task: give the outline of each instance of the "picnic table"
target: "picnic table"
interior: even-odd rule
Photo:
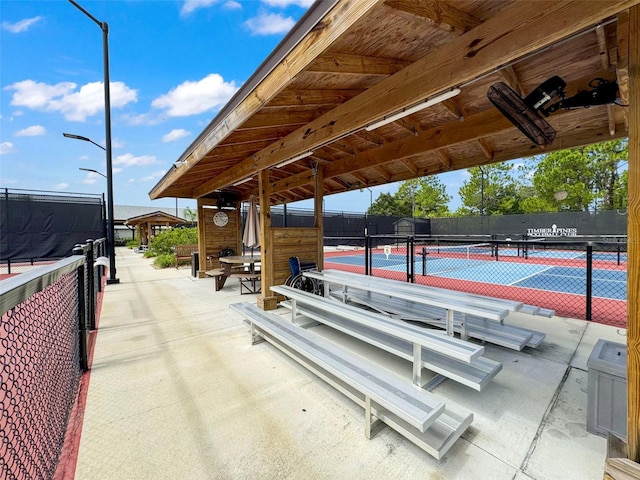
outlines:
[[[206,271],[205,274],[215,279],[215,290],[218,291],[223,288],[228,277],[235,277],[239,279],[241,288],[241,293],[243,293],[243,287],[248,289],[249,293],[258,293],[260,277],[260,273],[255,266],[261,262],[261,255],[237,255],[232,256],[219,257],[220,264],[220,268]]]

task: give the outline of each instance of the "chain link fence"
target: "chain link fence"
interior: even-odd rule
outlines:
[[[453,290],[513,300],[555,311],[556,315],[587,320],[626,328],[627,305],[626,300],[627,248],[625,237],[586,237],[577,239],[547,240],[538,238],[530,239],[524,236],[516,240],[508,237],[497,240],[491,236],[460,237],[406,236],[371,236],[360,239],[364,248],[333,250],[325,253],[325,268],[332,268]]]
[[[93,252],[103,253],[105,241],[101,240],[78,246],[73,250],[78,254],[0,282],[0,298],[1,310],[0,335],[0,478],[10,480],[53,479],[63,443],[70,413],[75,401],[82,372],[88,368],[88,329],[95,324],[95,309],[102,271],[94,267]]]

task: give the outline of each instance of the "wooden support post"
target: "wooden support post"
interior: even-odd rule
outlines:
[[[629,9],[629,145],[628,170],[629,174],[628,191],[629,198],[628,211],[628,283],[627,287],[628,325],[628,362],[627,366],[628,386],[628,421],[627,428],[628,458],[636,462],[640,462],[640,296],[640,6],[637,5]]]
[[[274,284],[274,254],[272,245],[271,226],[270,200],[271,194],[271,185],[269,179],[269,169],[264,169],[259,172],[259,201],[260,207],[261,253],[261,293],[257,300],[257,305],[264,310],[271,310],[276,308],[277,304],[277,296],[273,295],[270,289]]]
[[[206,264],[206,244],[207,246],[206,239],[205,216],[202,199],[197,199],[198,240],[199,261],[199,265],[198,278],[205,278]]]

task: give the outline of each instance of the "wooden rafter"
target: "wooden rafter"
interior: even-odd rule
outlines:
[[[421,18],[430,21],[433,25],[442,30],[459,34],[465,33],[479,25],[481,21],[469,14],[455,7],[453,3],[449,3],[440,1],[425,2],[417,0],[386,0],[386,5],[399,11],[407,13],[415,17]]]
[[[313,72],[356,75],[373,75],[388,76],[396,73],[412,63],[411,62],[394,59],[344,54],[337,53],[333,53],[318,58],[306,71]]]
[[[283,161],[303,151],[317,147],[361,128],[365,125],[416,102],[495,69],[510,61],[549,45],[573,33],[578,32],[610,14],[615,14],[622,8],[633,4],[634,0],[599,1],[585,2],[574,0],[563,2],[545,2],[543,9],[538,2],[517,3],[505,8],[498,14],[474,29],[444,45],[392,76],[379,82],[364,92],[288,135],[276,144],[257,153],[221,175],[202,184],[193,190],[193,196],[198,197],[236,181],[256,169],[264,169]],[[527,28],[532,24],[537,24],[535,29]],[[565,18],[571,18],[572,22],[565,22]]]

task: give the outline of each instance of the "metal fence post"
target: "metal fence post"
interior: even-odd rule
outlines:
[[[371,267],[370,269],[371,261],[371,252],[370,239],[369,235],[365,235],[365,275],[370,275],[371,273]]]
[[[80,368],[83,372],[88,370],[88,340],[85,295],[85,275],[86,261],[84,266],[80,266],[77,270],[78,321],[79,333],[79,358]],[[73,250],[72,253],[76,255],[82,255],[84,254],[82,246],[77,245]]]
[[[93,239],[86,239],[86,263],[87,293],[88,305],[86,306],[87,310],[87,325],[90,330],[95,330],[95,301],[96,297],[95,282],[94,255],[93,248]]]
[[[414,283],[415,279],[414,270],[415,270],[414,255],[414,240],[413,236],[408,236],[406,246],[407,250],[406,254],[407,266],[407,282]]]
[[[592,320],[592,287],[593,273],[592,269],[593,251],[593,245],[589,242],[586,247],[586,310],[585,317],[588,321]]]

